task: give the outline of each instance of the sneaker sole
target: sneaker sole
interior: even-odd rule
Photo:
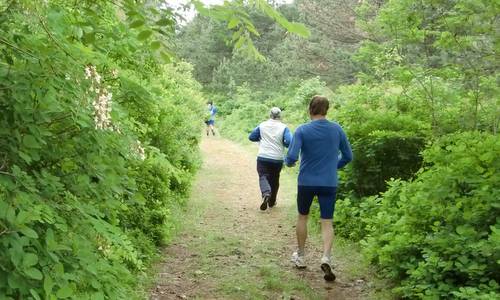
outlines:
[[[265,199],[264,200],[260,206],[260,210],[265,211],[268,207],[268,202],[267,198]]]
[[[325,281],[327,281],[331,282],[335,280],[336,278],[336,277],[333,273],[331,268],[329,264],[323,263],[322,265],[321,263],[321,268],[324,273],[325,273],[324,277]]]

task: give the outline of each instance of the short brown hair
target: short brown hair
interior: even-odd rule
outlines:
[[[329,102],[327,98],[323,96],[315,95],[317,96],[313,96],[310,102],[309,107],[309,111],[311,115],[320,115],[324,116],[326,115],[329,108]]]

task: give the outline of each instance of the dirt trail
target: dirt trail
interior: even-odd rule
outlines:
[[[254,154],[244,147],[224,139],[211,137],[203,140],[201,146],[204,163],[195,181],[183,231],[164,252],[164,259],[158,267],[158,276],[150,298],[155,299],[358,299],[368,299],[366,281],[344,274],[345,267],[351,263],[348,258],[337,258],[334,253],[335,272],[337,276],[336,283],[327,283],[323,280],[318,261],[319,257],[318,241],[308,240],[306,260],[308,264],[307,270],[296,270],[288,259],[295,246],[295,231],[293,223],[295,189],[293,176],[289,174],[282,174],[282,187],[278,196],[278,206],[265,212],[259,212],[260,201]]]

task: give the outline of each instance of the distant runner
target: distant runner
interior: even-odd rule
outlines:
[[[289,146],[292,136],[290,131],[285,124],[281,123],[281,111],[278,107],[273,107],[270,112],[270,119],[262,123],[253,130],[249,136],[249,139],[254,142],[259,142],[259,150],[257,160],[257,170],[259,177],[259,183],[262,196],[262,203],[260,207],[261,210],[266,210],[269,205],[270,209],[276,205],[276,200],[279,187],[279,183],[280,173],[283,165],[284,157],[284,148]]]
[[[210,130],[215,137],[215,127],[214,129],[215,121],[215,116],[217,112],[217,108],[214,106],[212,101],[208,101],[210,102],[207,102],[207,113],[205,122],[206,126],[206,133],[208,137],[209,135]]]
[[[304,249],[307,236],[307,223],[309,211],[314,197],[318,197],[320,207],[321,227],[323,242],[323,255],[321,259],[321,268],[324,273],[324,279],[328,281],[335,281],[335,276],[332,271],[331,262],[331,250],[333,239],[333,218],[336,198],[337,180],[337,170],[343,167],[353,159],[352,152],[346,135],[343,130],[337,123],[328,121],[326,115],[329,108],[329,103],[327,98],[315,95],[310,102],[309,107],[310,117],[312,121],[297,128],[287,155],[285,162],[288,167],[294,166],[300,156],[300,171],[298,177],[298,193],[297,197],[298,215],[296,230],[298,245],[298,250],[292,254],[292,260],[298,268],[305,268]]]

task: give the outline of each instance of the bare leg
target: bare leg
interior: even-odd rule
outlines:
[[[326,257],[330,258],[334,234],[333,228],[333,224],[332,219],[321,219],[321,227],[323,242],[323,256]]]
[[[210,125],[210,128],[213,135],[215,136],[215,130],[214,125]]]
[[[305,244],[307,237],[307,227],[308,215],[303,215],[299,214],[298,216],[296,228],[296,232],[298,245],[298,251],[299,255],[304,255],[305,245]]]

